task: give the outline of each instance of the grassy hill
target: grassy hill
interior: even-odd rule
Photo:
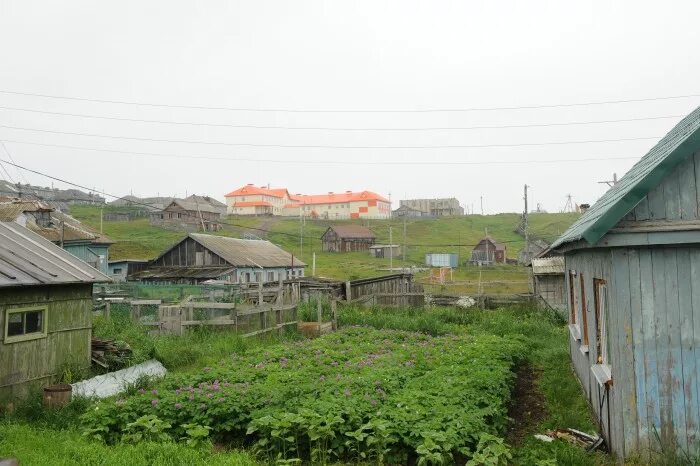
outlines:
[[[441,291],[459,293],[476,293],[480,279],[486,293],[511,293],[527,291],[526,272],[523,268],[514,266],[501,266],[490,268],[463,266],[470,256],[472,247],[487,233],[507,245],[508,257],[515,258],[524,245],[524,239],[514,231],[520,220],[520,214],[497,214],[499,215],[452,217],[433,219],[406,219],[404,240],[404,219],[378,220],[346,220],[333,222],[326,220],[309,220],[302,226],[298,219],[289,219],[265,217],[229,217],[223,231],[216,233],[226,236],[239,237],[246,231],[269,240],[299,257],[308,264],[307,274],[311,275],[312,253],[316,252],[316,273],[320,276],[341,279],[353,279],[379,275],[389,266],[389,259],[372,258],[366,252],[348,253],[325,253],[321,251],[321,236],[330,224],[360,223],[369,226],[378,237],[378,243],[388,243],[391,229],[393,244],[407,244],[406,257],[394,257],[393,266],[423,266],[425,253],[455,253],[459,255],[460,267],[452,274],[452,282]],[[147,218],[126,222],[103,222],[104,233],[117,242],[110,250],[110,258],[152,258],[183,237],[186,233],[167,230],[149,225]],[[531,231],[536,236],[552,241],[576,220],[578,214],[532,214],[530,218]],[[94,228],[99,228],[99,208],[88,206],[74,206],[71,211],[74,216]],[[441,285],[431,285],[428,271],[417,276],[435,291],[440,291]],[[303,230],[303,245],[300,237]]]

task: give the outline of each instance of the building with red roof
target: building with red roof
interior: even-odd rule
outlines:
[[[290,194],[288,190],[284,188],[259,187],[249,184],[229,193],[225,196],[229,214],[236,215],[266,215],[296,217],[302,216],[314,218],[335,219],[368,218],[391,218],[391,204],[390,200],[372,191],[333,193],[308,195],[302,194]]]

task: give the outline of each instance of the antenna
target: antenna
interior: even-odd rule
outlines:
[[[618,181],[617,174],[615,173],[613,173],[613,179],[611,180],[600,181],[597,183],[602,184],[607,184],[609,188],[610,187],[613,187]]]
[[[573,204],[572,196],[571,194],[567,194],[566,198],[567,198],[566,204],[561,212],[564,213],[568,213],[575,212],[575,208]]]

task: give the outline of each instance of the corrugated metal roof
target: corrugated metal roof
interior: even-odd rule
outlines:
[[[230,273],[235,269],[231,267],[151,267],[130,275],[128,279],[178,279],[183,278],[206,279],[215,279]]]
[[[369,228],[359,225],[333,225],[328,228],[331,229],[338,235],[338,237],[347,239],[350,238],[364,238],[373,239],[377,237]]]
[[[555,257],[537,258],[532,259],[532,269],[534,275],[563,274],[565,273],[565,264],[563,256],[553,256]]]
[[[629,212],[651,191],[684,160],[700,148],[700,106],[680,122],[645,155],[610,189],[565,232],[552,246],[553,249],[566,243],[583,240],[593,245]]]
[[[108,277],[89,265],[44,238],[24,227],[13,222],[0,222],[0,287],[28,286],[73,283],[84,283],[107,282],[111,281]]]
[[[294,266],[305,266],[306,264],[288,252],[268,241],[262,240],[250,240],[203,234],[198,234],[192,233],[189,236],[202,245],[224,259],[233,266],[262,267],[290,267],[293,261]]]

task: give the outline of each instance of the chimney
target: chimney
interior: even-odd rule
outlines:
[[[580,213],[584,213],[591,208],[589,204],[580,204],[579,207],[579,211]]]

